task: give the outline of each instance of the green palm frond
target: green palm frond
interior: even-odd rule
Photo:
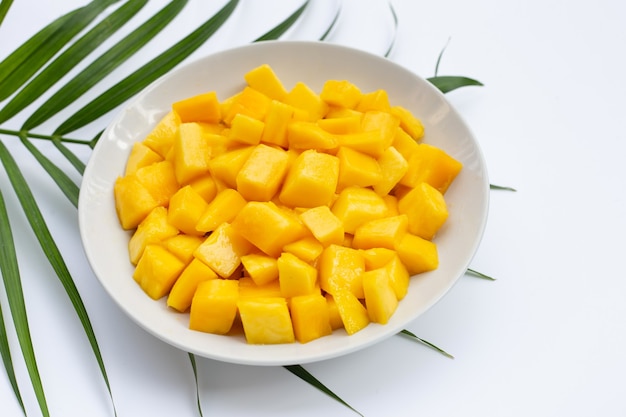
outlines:
[[[13,2],[12,0],[2,0],[0,3],[0,24],[2,23],[10,8]]]

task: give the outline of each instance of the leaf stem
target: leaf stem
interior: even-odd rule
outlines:
[[[468,268],[466,272],[467,275],[469,275],[480,278],[492,281],[495,281],[496,279],[492,277],[472,269]]]
[[[68,138],[58,135],[48,135],[35,133],[28,131],[20,130],[16,130],[6,129],[0,128],[0,134],[4,134],[14,136],[19,138],[25,136],[29,138],[63,142],[67,143],[71,143],[85,145],[90,145],[92,141],[87,140]]]
[[[421,338],[420,338],[413,333],[405,329],[400,331],[400,334],[407,336],[413,340],[414,340],[435,350],[440,353],[449,358],[454,359],[454,356],[433,344]]]

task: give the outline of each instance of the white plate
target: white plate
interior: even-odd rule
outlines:
[[[278,41],[258,43],[217,53],[175,70],[151,85],[122,110],[103,134],[94,150],[84,174],[79,203],[79,221],[81,236],[86,254],[95,274],[105,289],[123,311],[145,329],[162,340],[188,352],[226,362],[257,365],[277,365],[300,364],[336,357],[371,345],[399,332],[433,305],[450,289],[467,268],[479,245],[487,219],[489,186],[485,165],[480,149],[470,130],[440,92],[425,80],[384,58],[360,51],[326,43]],[[372,324],[350,337],[342,330],[312,342],[262,346],[246,344],[243,338],[207,334],[188,330],[188,315],[174,313],[166,307],[165,300],[153,301],[139,287],[132,278],[133,268],[128,259],[127,245],[130,234],[120,228],[114,207],[113,186],[117,177],[122,174],[132,144],[142,139],[171,107],[172,102],[206,91],[216,91],[221,100],[244,88],[244,73],[265,62],[271,66],[288,89],[300,80],[318,92],[327,79],[345,79],[354,83],[364,92],[385,88],[392,104],[405,106],[421,119],[425,127],[425,142],[440,147],[464,164],[464,168],[446,194],[450,214],[449,219],[435,239],[439,251],[440,267],[435,271],[412,277],[409,291],[387,325]]]

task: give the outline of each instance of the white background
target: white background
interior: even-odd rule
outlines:
[[[498,278],[495,282],[464,276],[445,298],[406,329],[454,354],[455,360],[399,336],[357,353],[305,367],[364,416],[626,416],[626,275],[624,269],[626,222],[626,132],[623,100],[626,95],[626,3],[611,0],[506,2],[491,0],[393,1],[399,22],[391,59],[425,77],[432,77],[439,52],[448,44],[439,69],[440,75],[466,75],[482,81],[485,85],[453,91],[447,96],[469,124],[483,148],[492,184],[515,187],[518,192],[492,191],[489,223],[472,268]],[[3,135],[27,176],[88,309],[107,367],[118,416],[196,416],[195,385],[187,354],[156,340],[132,323],[110,300],[92,273],[82,252],[75,210],[13,137]],[[62,288],[43,256],[1,169],[0,182],[12,218],[32,336],[51,416],[113,416],[111,402],[83,331]],[[279,367],[253,367],[227,364],[198,358],[200,395],[205,416],[350,416],[357,415]],[[285,39],[317,39],[324,31],[339,3],[343,5],[341,18],[329,41],[383,54],[395,33],[387,2],[313,0],[301,23],[286,35]],[[252,41],[292,12],[301,1],[242,1],[230,21],[191,58]],[[81,1],[48,2],[16,0],[0,30],[0,60],[55,17],[87,2]],[[173,24],[147,47],[107,79],[110,85],[197,27],[225,3],[193,0]],[[12,330],[6,295],[1,291],[0,304],[8,329],[17,375],[29,416],[40,415]],[[21,412],[4,371],[0,373],[0,416],[19,416]],[[90,138],[106,124],[112,114],[72,136]],[[153,0],[133,22],[141,22],[167,2]],[[20,115],[2,127],[18,128],[24,119]],[[61,116],[40,129],[57,126]],[[77,148],[86,162],[90,152]],[[80,181],[70,167],[65,170]]]

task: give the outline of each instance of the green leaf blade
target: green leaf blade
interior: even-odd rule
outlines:
[[[2,0],[0,3],[0,25],[1,25],[9,10],[13,2],[13,0]]]
[[[416,341],[436,351],[451,359],[454,359],[454,356],[450,354],[444,350],[438,347],[432,343],[425,340],[419,337],[413,333],[405,329],[400,331],[400,334],[408,337],[412,340]]]
[[[0,309],[0,353],[6,373],[16,398],[25,416],[26,416],[26,413],[23,401],[16,378],[11,356],[5,324],[1,307]],[[0,227],[5,228],[11,227],[8,224],[8,216],[0,214]],[[0,262],[4,263],[6,261],[2,255],[0,255],[2,258]],[[2,196],[0,192],[0,200]]]
[[[26,130],[30,130],[40,125],[72,103],[123,63],[152,39],[179,14],[188,2],[188,0],[173,0],[160,11],[99,57],[56,92],[25,121],[22,128]]]
[[[278,25],[260,37],[252,42],[258,42],[270,40],[275,40],[279,38],[297,21],[309,4],[310,0],[306,0],[302,5],[282,22]]]
[[[484,86],[481,82],[474,79],[462,76],[436,76],[426,79],[430,82],[444,94],[462,87],[473,86]]]
[[[79,110],[59,126],[55,131],[54,135],[62,135],[76,130],[95,120],[113,109],[140,91],[150,83],[169,71],[198,48],[220,28],[232,13],[240,0],[230,0],[225,6],[206,22],[189,35],[124,79]]]
[[[148,0],[129,0],[127,3],[105,18],[69,47],[55,59],[34,78],[0,110],[0,123],[10,119],[38,98],[65,75],[67,71],[79,63],[141,10]]]

